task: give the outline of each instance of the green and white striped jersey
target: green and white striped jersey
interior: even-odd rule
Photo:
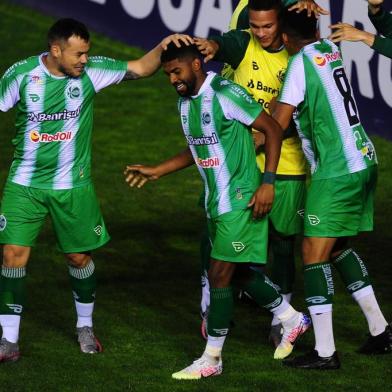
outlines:
[[[330,41],[325,39],[308,45],[290,59],[283,86],[278,101],[295,106],[294,118],[302,141],[302,148],[310,165],[313,179],[323,179],[336,177],[360,171],[378,163],[374,147],[361,124],[355,100],[353,96],[351,87],[344,69],[341,54],[337,46]]]
[[[16,134],[12,141],[15,151],[8,179],[13,182],[21,185],[44,189],[68,189],[85,185],[91,181],[91,135],[93,123],[93,102],[95,94],[109,85],[120,82],[125,76],[127,63],[103,57],[90,57],[82,75],[78,78],[66,77],[59,77],[51,75],[41,59],[46,53],[16,63],[6,71],[0,82],[0,111],[6,111],[16,105]]]
[[[251,98],[244,88],[215,74],[210,72],[197,95],[187,98],[182,97],[179,101],[179,109],[184,133],[198,169],[204,182],[205,188],[205,207],[208,217],[214,218],[225,213],[237,210],[246,209],[251,197],[260,184],[261,176],[257,167],[254,146],[249,127],[262,111],[262,107]]]

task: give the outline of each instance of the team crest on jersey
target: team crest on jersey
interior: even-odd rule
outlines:
[[[7,221],[4,215],[0,215],[0,231],[2,231],[6,228],[7,222]]]
[[[202,121],[203,125],[206,125],[210,123],[211,121],[211,115],[207,112],[206,112],[202,114]]]
[[[32,75],[31,77],[30,75],[29,83],[39,84],[43,84],[43,81],[40,76],[36,75]]]
[[[67,96],[72,99],[74,99],[79,98],[79,97],[81,93],[80,88],[77,86],[72,86],[72,85],[68,87],[67,92]]]
[[[282,68],[283,69],[279,70],[276,76],[278,80],[282,83],[284,82],[285,72],[286,74],[286,69]]]
[[[245,249],[245,245],[241,242],[232,242],[232,245],[235,251],[235,252],[239,253],[240,252],[244,249]]]
[[[318,225],[320,223],[320,219],[315,215],[308,215],[308,219],[311,225],[314,226]]]

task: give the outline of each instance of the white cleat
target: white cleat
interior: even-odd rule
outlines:
[[[223,369],[222,361],[221,357],[216,364],[212,364],[204,354],[203,356],[196,360],[189,366],[185,368],[178,372],[172,374],[172,378],[179,380],[198,380],[204,377],[217,376],[221,374]]]
[[[283,323],[283,335],[280,343],[277,347],[274,353],[274,359],[283,359],[289,356],[293,350],[294,346],[296,342],[299,338],[301,336],[310,328],[311,324],[311,320],[306,314],[300,313],[299,316],[298,321],[293,328],[285,328]]]

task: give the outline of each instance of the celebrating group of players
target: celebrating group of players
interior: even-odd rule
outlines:
[[[237,284],[260,305],[273,313],[271,336],[275,343],[274,359],[283,359],[290,355],[297,339],[313,325],[316,348],[307,354],[283,361],[287,366],[310,369],[336,369],[341,366],[334,344],[332,325],[332,302],[334,287],[331,270],[333,264],[368,321],[370,337],[359,350],[366,355],[392,351],[392,332],[377,303],[364,262],[348,244],[348,238],[373,229],[373,197],[377,174],[377,159],[374,147],[362,126],[338,47],[329,40],[319,38],[316,15],[326,12],[312,1],[241,0],[233,16],[232,30],[222,36],[203,39],[177,34],[170,36],[140,59],[126,62],[100,57],[88,57],[89,35],[84,25],[72,19],[61,19],[53,25],[48,34],[49,52],[19,62],[6,71],[0,83],[0,111],[16,106],[15,154],[3,195],[0,212],[0,241],[4,246],[0,283],[0,321],[3,331],[0,347],[0,361],[16,361],[20,355],[18,344],[19,326],[24,304],[25,269],[31,249],[47,214],[51,216],[61,250],[68,260],[77,316],[77,333],[82,353],[98,353],[102,348],[93,331],[92,318],[96,283],[91,251],[109,240],[90,177],[90,156],[93,96],[111,83],[152,75],[161,65],[180,97],[178,104],[182,126],[188,145],[184,151],[157,166],[129,165],[125,170],[126,181],[132,186],[142,187],[146,182],[195,164],[204,182],[204,200],[208,230],[202,309],[205,320],[206,347],[201,357],[182,370],[173,374],[175,379],[193,379],[222,374],[222,347],[229,330],[233,307],[233,284]],[[294,236],[303,234],[302,255],[304,266],[305,298],[311,318],[290,306],[294,274]],[[224,77],[203,70],[203,63],[213,58],[226,63]],[[267,262],[268,245],[272,249],[273,264],[271,281],[258,266]],[[369,0],[369,6],[376,9],[374,19],[387,17],[381,6],[382,1]],[[304,183],[309,169],[311,174],[309,186]]]

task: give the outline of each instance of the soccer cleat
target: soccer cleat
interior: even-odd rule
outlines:
[[[369,355],[380,354],[384,354],[392,352],[392,329],[391,325],[387,325],[384,332],[376,336],[369,336],[367,340],[361,347],[359,350],[359,353]]]
[[[3,337],[0,341],[0,362],[14,362],[18,360],[20,356],[20,353],[19,348],[17,343],[13,343],[4,338]]]
[[[299,319],[296,325],[292,328],[285,328],[283,323],[283,333],[282,338],[280,343],[277,347],[274,353],[274,359],[283,359],[290,355],[293,350],[295,344],[299,337],[303,335],[311,326],[311,319],[306,315],[300,312]]]
[[[283,333],[283,328],[281,323],[280,323],[276,325],[272,325],[270,331],[268,339],[272,344],[275,348],[277,348],[281,342],[282,337]]]
[[[83,353],[92,354],[94,354],[102,352],[103,350],[102,346],[98,339],[94,336],[93,328],[88,326],[83,326],[85,327],[77,328],[78,341],[80,345],[80,348]]]
[[[294,359],[287,359],[283,361],[283,365],[290,367],[302,369],[327,370],[334,370],[340,368],[340,363],[336,350],[331,357],[320,357],[317,351],[313,350],[307,354],[293,358]]]
[[[223,369],[222,360],[220,357],[218,363],[214,364],[210,362],[205,353],[202,357],[196,360],[189,366],[185,368],[178,372],[172,374],[172,378],[179,380],[196,380],[207,377],[212,376],[217,376],[221,374]]]

